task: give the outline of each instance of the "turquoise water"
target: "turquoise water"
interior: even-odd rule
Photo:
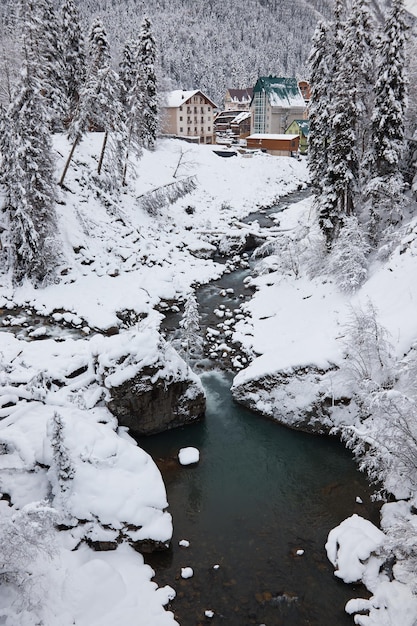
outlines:
[[[344,585],[335,578],[323,547],[330,529],[352,514],[357,513],[378,523],[377,507],[370,502],[370,491],[363,476],[358,472],[351,456],[337,440],[297,433],[258,416],[234,403],[229,390],[231,381],[223,374],[209,373],[202,376],[208,398],[207,415],[204,422],[138,441],[154,457],[162,470],[175,527],[172,546],[168,552],[146,558],[156,571],[155,581],[160,585],[169,584],[177,590],[177,596],[170,607],[182,626],[195,626],[208,623],[232,626],[260,625],[273,626],[335,626],[353,624],[352,619],[343,612],[347,599],[366,594],[363,588]],[[199,465],[183,467],[177,461],[178,449],[193,445],[201,451]],[[194,577],[187,579],[180,578],[181,567],[193,567]],[[177,544],[182,538],[190,541],[188,549]],[[214,610],[213,620],[204,616],[206,610]],[[359,495],[365,504],[356,504],[355,497]],[[304,555],[296,555],[297,550],[304,550]]]

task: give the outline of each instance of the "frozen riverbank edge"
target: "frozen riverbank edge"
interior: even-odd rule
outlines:
[[[155,153],[145,152],[140,164],[138,179],[117,199],[108,196],[88,172],[94,165],[101,136],[91,134],[80,146],[58,206],[63,255],[57,284],[35,290],[28,282],[15,290],[2,276],[1,307],[6,311],[27,309],[26,324],[30,329],[33,312],[53,319],[61,329],[60,343],[67,348],[73,365],[94,333],[126,337],[132,332],[145,348],[135,356],[145,360],[151,354],[148,339],[157,333],[163,312],[183,301],[192,288],[219,277],[225,268],[211,261],[213,232],[229,235],[232,223],[259,207],[269,205],[308,181],[306,162],[257,154],[251,158],[219,159],[208,146],[193,146],[172,140],[159,142]],[[251,282],[256,290],[254,298],[246,305],[248,314],[236,326],[233,337],[253,362],[234,379],[234,394],[249,388],[253,381],[289,377],[293,387],[287,389],[285,415],[299,415],[303,406],[311,408],[323,388],[333,404],[332,419],[337,419],[337,398],[350,397],[344,383],[335,374],[341,358],[339,334],[352,303],[371,297],[396,342],[398,353],[407,353],[414,339],[414,321],[411,313],[416,288],[412,283],[414,257],[412,245],[400,256],[400,245],[385,264],[381,264],[353,300],[340,294],[329,278],[310,280],[295,257],[283,272],[276,259]],[[2,349],[4,390],[3,415],[6,419],[0,424],[1,434],[9,451],[3,458],[20,464],[18,474],[3,466],[1,488],[6,495],[15,490],[14,515],[46,494],[53,509],[62,505],[61,490],[54,482],[47,428],[50,433],[57,412],[65,425],[65,446],[81,476],[85,468],[106,469],[107,484],[117,491],[126,469],[122,462],[120,475],[116,470],[119,458],[128,459],[119,447],[129,439],[103,404],[103,390],[81,358],[79,371],[68,386],[52,390],[41,359],[33,359],[29,366],[15,346]],[[37,603],[31,598],[28,622],[35,616],[49,626],[70,624],[100,626],[122,620],[125,625],[157,626],[175,622],[172,613],[161,608],[174,596],[172,589],[158,590],[150,581],[152,574],[136,552],[132,555],[124,541],[114,551],[95,553],[83,547],[72,551],[79,538],[71,531],[56,536],[57,548],[52,564],[40,557],[33,565],[39,584],[51,590]],[[114,499],[111,491],[89,493],[85,502],[95,501],[97,507],[89,510],[93,540],[98,528],[113,538],[129,520],[123,508],[109,521],[108,505]],[[150,520],[147,530],[169,542],[169,523],[161,476],[153,483],[145,475],[137,480],[135,471],[134,487],[139,498],[149,499],[157,483],[160,500],[146,503],[164,520],[164,531]],[[162,205],[150,216],[142,201],[155,190],[189,176],[195,176],[196,189],[173,204]],[[280,227],[294,233],[312,223],[311,204],[307,200],[279,215]],[[252,407],[264,414],[278,410],[283,401],[281,385],[273,385],[263,397],[256,392]],[[93,450],[77,450],[72,432],[81,411],[96,433],[88,439]],[[2,610],[11,625],[19,608],[19,620],[29,608],[15,604],[18,599],[8,587],[0,598]],[[26,370],[26,383],[37,398],[13,393],[16,372]],[[55,136],[58,174],[62,169],[69,146],[64,138]],[[109,580],[108,605],[94,600],[100,577]],[[48,331],[35,327],[30,332],[42,352],[48,345]],[[408,588],[400,583],[402,607],[412,610],[414,600]],[[37,434],[28,440],[25,433],[27,413],[34,419],[37,407],[44,416],[28,421]],[[139,450],[130,439],[129,455],[153,468],[150,457],[144,461]],[[383,620],[381,599],[371,611]],[[391,593],[385,593],[390,612],[395,604]],[[17,345],[27,350],[25,338],[16,338]],[[68,329],[78,331],[78,338],[66,336]],[[37,490],[27,487],[35,475]],[[128,359],[123,362],[127,369],[136,366]],[[405,272],[409,286],[397,277]],[[311,375],[308,382],[302,376],[307,372]],[[111,358],[119,358],[118,348]],[[74,585],[79,578],[85,585]],[[95,440],[104,441],[100,449]]]

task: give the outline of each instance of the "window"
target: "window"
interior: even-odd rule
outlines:
[[[209,111],[211,111],[211,107],[209,105],[207,109]]]
[[[179,131],[182,133],[183,131],[183,127],[180,127]]]
[[[209,125],[208,127],[208,131],[210,132],[211,131],[211,127]]]
[[[181,107],[180,105],[179,110],[182,111],[183,109],[182,105]]]
[[[201,112],[203,115],[204,111],[204,107],[201,107]]]
[[[183,117],[181,115],[179,118],[180,121],[183,121]]]

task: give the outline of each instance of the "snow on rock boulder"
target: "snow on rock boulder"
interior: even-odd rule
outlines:
[[[201,382],[170,344],[164,341],[156,330],[139,334],[134,332],[124,333],[122,337],[114,337],[106,338],[108,342],[113,341],[115,347],[108,352],[108,359],[104,358],[102,350],[98,356],[104,379],[104,384],[110,396],[107,402],[108,409],[118,418],[119,423],[130,428],[133,432],[143,435],[153,434],[183,425],[203,417],[205,412],[205,395]]]
[[[4,395],[7,391],[13,397],[4,400],[8,405],[18,397],[62,405],[70,402],[84,409],[90,409],[105,402],[112,414],[118,418],[120,424],[141,435],[152,434],[189,423],[204,416],[205,410],[205,395],[201,382],[170,344],[163,339],[156,329],[132,329],[113,336],[96,335],[85,341],[69,339],[59,342],[47,338],[41,341],[26,342],[5,334],[2,343],[3,359],[13,368],[13,379],[6,379],[0,394]]]
[[[58,513],[61,526],[68,529],[73,548],[84,542],[99,550],[115,549],[123,541],[144,552],[168,547],[172,536],[172,516],[165,510],[168,506],[165,488],[160,472],[150,456],[128,436],[119,436],[113,420],[104,407],[90,411],[83,411],[75,407],[46,405],[40,402],[21,402],[17,410],[0,422],[0,491],[8,495],[15,508],[20,509],[32,502],[48,500]]]
[[[181,465],[186,465],[195,464],[199,462],[199,449],[192,447],[181,448],[178,454],[178,460]]]
[[[361,581],[370,589],[374,588],[384,558],[376,556],[378,549],[384,541],[385,537],[384,533],[367,520],[355,514],[345,520],[338,526],[330,531],[326,545],[327,556],[335,568],[335,575],[346,583],[353,583]]]
[[[190,567],[183,567],[185,568],[181,568],[181,576],[183,579],[187,579],[193,577],[194,573],[192,568]]]
[[[338,386],[337,367],[329,364],[323,370],[311,365],[307,365],[288,369],[284,371],[266,371],[259,374],[256,370],[257,362],[262,363],[263,357],[259,357],[252,365],[235,376],[231,390],[234,400],[240,404],[267,417],[271,418],[288,427],[310,433],[321,434],[328,434],[337,422],[339,408],[343,408],[344,414],[349,411],[349,400],[346,396],[345,389],[342,385]]]
[[[378,585],[370,599],[359,598],[348,601],[345,608],[346,612],[351,615],[355,614],[354,623],[360,626],[392,625],[399,624],[402,626],[415,626],[416,622],[417,608],[417,599],[410,587],[395,580],[391,581],[383,580]]]

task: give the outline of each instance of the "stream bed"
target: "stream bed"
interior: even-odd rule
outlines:
[[[348,586],[336,579],[324,548],[329,531],[354,513],[379,523],[379,507],[371,501],[371,491],[364,476],[358,471],[351,455],[338,440],[289,430],[236,404],[230,393],[233,365],[245,358],[230,341],[233,319],[243,311],[241,306],[251,295],[242,282],[250,274],[251,264],[248,255],[243,255],[241,265],[235,258],[231,271],[197,291],[201,317],[201,328],[207,343],[205,357],[192,364],[201,375],[207,396],[207,409],[205,421],[138,441],[155,459],[163,475],[174,526],[172,545],[168,552],[146,555],[146,561],[155,569],[157,585],[171,584],[177,594],[170,608],[181,626],[198,626],[210,623],[231,626],[349,626],[353,620],[344,611],[345,604],[351,597],[369,597],[363,586]],[[200,462],[194,466],[181,466],[177,459],[179,448],[195,446],[200,450]],[[245,222],[257,221],[264,228],[275,223],[279,206],[248,216]],[[168,338],[175,333],[181,314],[168,314],[163,325]],[[282,207],[305,197],[309,191],[302,190],[283,200]],[[181,578],[181,568],[193,568],[193,577]],[[179,544],[183,539],[190,543],[189,548]],[[218,347],[210,346],[212,340]]]

